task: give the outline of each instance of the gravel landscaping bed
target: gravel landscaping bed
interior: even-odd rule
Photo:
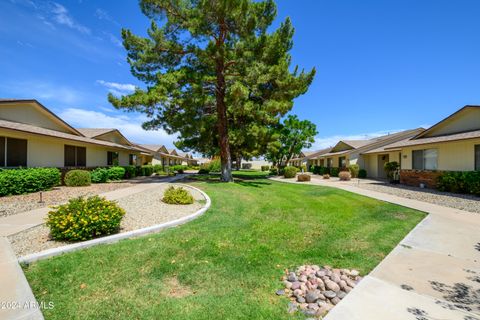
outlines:
[[[125,209],[126,213],[122,220],[120,233],[138,229],[177,219],[192,214],[204,206],[205,199],[201,193],[194,189],[187,187],[196,201],[190,205],[170,205],[161,201],[163,193],[171,184],[161,184],[158,187],[147,192],[140,192],[120,199],[116,202]],[[50,239],[49,234],[49,229],[44,225],[40,225],[8,237],[12,247],[18,257],[29,254],[69,244],[68,242],[58,241]]]
[[[287,296],[290,301],[287,311],[290,313],[294,313],[298,311],[302,312],[305,316],[318,318],[322,317],[345,297],[362,279],[357,270],[341,269],[336,269],[329,266],[320,267],[316,265],[302,265],[295,272],[287,270],[286,274],[283,278],[284,289],[279,290],[275,293],[280,296]]]
[[[90,186],[80,187],[70,187],[64,186],[56,187],[48,191],[43,191],[43,203],[39,203],[40,196],[40,192],[21,195],[9,196],[0,198],[0,217],[3,217],[20,213],[48,206],[61,204],[67,202],[69,199],[81,196],[90,196],[132,186],[136,183],[132,181],[120,181],[122,182],[117,182],[94,184]]]
[[[402,185],[390,185],[382,182],[366,183],[362,183],[361,180],[359,184],[355,183],[354,186],[365,189],[395,195],[401,197],[417,200],[439,205],[467,211],[480,213],[480,197],[472,195],[452,194],[454,193],[442,192],[431,189],[423,189]]]

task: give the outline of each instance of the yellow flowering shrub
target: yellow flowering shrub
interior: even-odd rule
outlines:
[[[125,214],[125,210],[118,206],[116,202],[106,200],[106,198],[97,196],[93,196],[88,198],[81,197],[72,199],[66,204],[54,207],[48,214],[46,225],[50,228],[50,235],[57,240],[77,241],[88,240],[100,236],[107,235],[118,232],[122,218]]]
[[[189,191],[181,187],[176,188],[172,186],[170,186],[164,193],[162,201],[168,204],[191,204],[195,201],[193,197]]]

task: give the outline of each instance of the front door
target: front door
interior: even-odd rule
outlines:
[[[378,155],[378,164],[377,177],[381,179],[386,179],[387,177],[384,167],[385,163],[389,162],[389,156],[388,154],[384,154],[382,155]]]

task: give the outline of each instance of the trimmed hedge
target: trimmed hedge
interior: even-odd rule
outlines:
[[[329,168],[329,172],[330,176],[334,177],[338,177],[340,170],[340,169],[336,167],[331,167],[333,168]]]
[[[60,184],[61,174],[57,168],[28,168],[26,169],[16,169],[0,170],[0,196],[15,195],[29,193],[51,189],[51,188]]]
[[[124,170],[125,168],[125,173],[123,178],[128,179],[130,179],[136,177],[136,167],[132,165],[128,165],[130,166],[123,166]]]
[[[122,180],[125,175],[126,172],[125,168],[117,166],[112,167],[108,168],[108,179],[111,180]]]
[[[108,169],[104,168],[97,168],[91,171],[91,182],[94,183],[103,183],[107,182],[108,178]]]
[[[480,171],[469,171],[467,172],[445,172],[440,175],[437,181],[437,188],[442,191],[457,193],[473,194],[479,196],[480,196]]]
[[[91,239],[95,237],[106,235],[117,232],[119,229],[121,220],[126,212],[114,202],[98,196],[94,196],[86,199],[81,197],[69,200],[67,204],[58,206],[48,213],[46,225],[50,228],[51,237],[57,240],[78,241]]]
[[[141,176],[151,176],[154,172],[154,167],[151,165],[144,165],[142,166],[141,167]]]
[[[91,176],[89,171],[85,170],[71,170],[66,173],[64,180],[66,186],[74,187],[83,186],[87,186],[91,185]]]
[[[284,168],[284,177],[287,178],[294,178],[296,175],[299,169],[293,166],[288,166]]]
[[[367,177],[367,171],[364,169],[360,169],[358,173],[358,178],[362,178],[362,179]]]

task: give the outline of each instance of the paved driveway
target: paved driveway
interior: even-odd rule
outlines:
[[[480,320],[480,214],[455,209],[417,200],[402,198],[392,195],[356,187],[349,183],[345,184],[322,180],[314,177],[310,184],[329,186],[419,210],[429,213],[371,273],[328,314],[325,320],[466,320]],[[277,179],[296,184],[295,180]]]

